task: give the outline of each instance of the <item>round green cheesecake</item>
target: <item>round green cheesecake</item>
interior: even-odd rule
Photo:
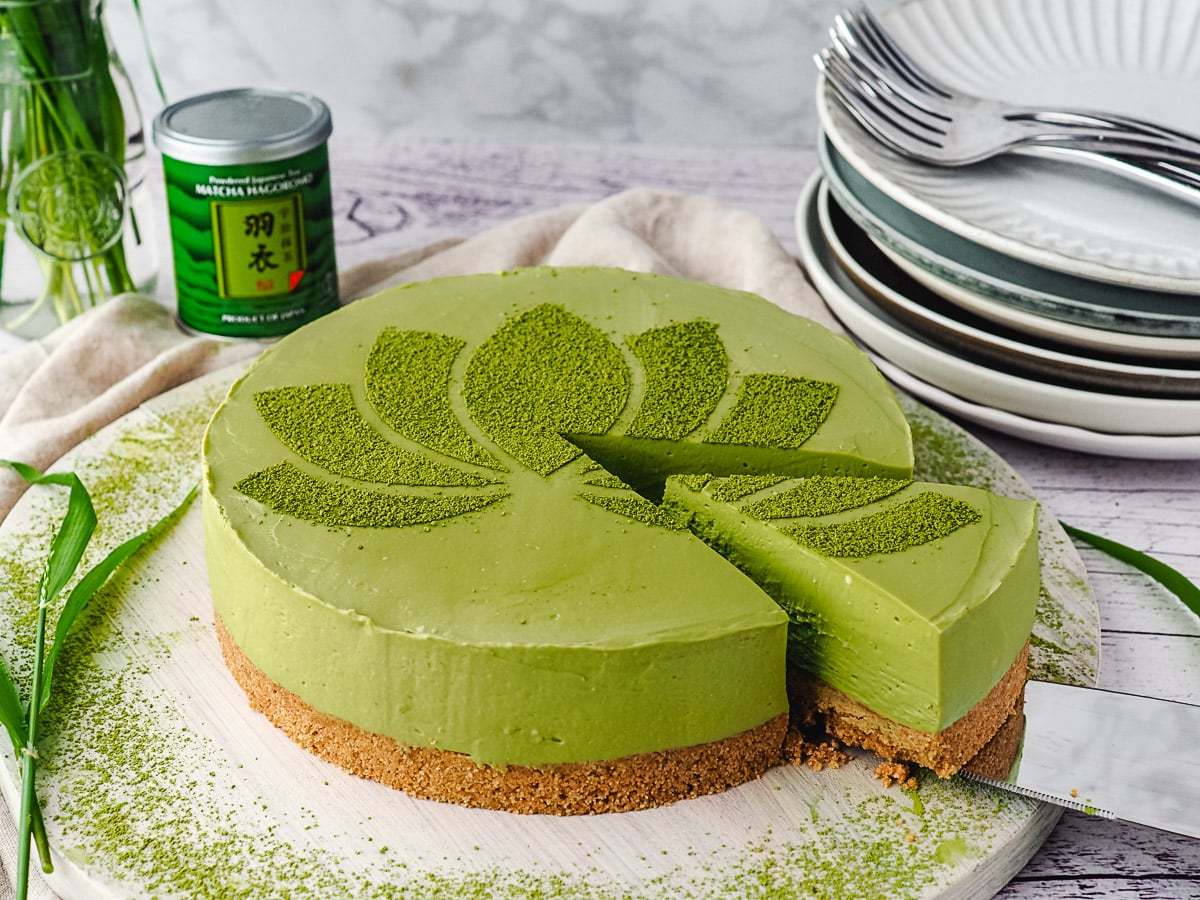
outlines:
[[[718,471],[740,456],[754,460],[754,470],[907,479],[913,462],[908,426],[882,376],[850,342],[755,296],[676,279],[605,269],[529,269],[419,283],[356,302],[282,339],[252,366],[214,416],[204,441],[204,512],[208,568],[216,613],[230,640],[261,675],[318,711],[404,745],[462,753],[481,765],[502,768],[609,760],[713,742],[756,728],[787,711],[784,677],[789,618],[759,586],[664,511],[585,455],[567,435],[616,436],[680,446],[695,467]]]

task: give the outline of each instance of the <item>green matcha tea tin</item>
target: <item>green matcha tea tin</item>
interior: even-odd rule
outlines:
[[[338,293],[327,146],[333,123],[327,106],[306,93],[257,89],[235,89],[201,95],[168,106],[154,121],[154,140],[162,155],[180,321],[188,328],[214,335],[261,338],[281,335],[338,307]]]

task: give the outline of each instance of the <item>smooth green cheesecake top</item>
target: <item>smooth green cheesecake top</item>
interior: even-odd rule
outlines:
[[[724,458],[742,447],[794,472],[823,469],[906,478],[913,462],[908,426],[882,377],[850,342],[754,296],[680,280],[605,269],[531,269],[419,283],[356,302],[280,340],[239,381],[212,420],[204,443],[206,548],[215,608],[238,646],[268,676],[323,711],[402,741],[464,752],[487,764],[526,764],[604,759],[718,739],[761,724],[786,709],[783,680],[787,617],[754,583],[673,520],[584,455],[564,434],[620,434],[648,441],[673,441]]]

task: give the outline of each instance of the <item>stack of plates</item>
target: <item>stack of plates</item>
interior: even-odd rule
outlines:
[[[863,343],[887,376],[913,395],[968,420],[1051,445],[1109,455],[1179,459],[1200,458],[1200,207],[1109,175],[1055,161],[1010,155],[966,168],[935,168],[894,155],[861,129],[819,83],[818,91],[820,171],[801,198],[796,226],[807,272],[838,319]],[[1200,61],[1200,3],[1168,0],[1078,0],[1070,4],[1042,4],[1016,0],[911,0],[880,18],[936,75],[975,93],[1011,101],[1106,109],[1139,115],[1200,134],[1200,105],[1181,103]]]

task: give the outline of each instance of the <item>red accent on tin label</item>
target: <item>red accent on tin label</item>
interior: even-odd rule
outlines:
[[[299,270],[289,273],[289,291],[294,291],[304,274],[305,270]]]

